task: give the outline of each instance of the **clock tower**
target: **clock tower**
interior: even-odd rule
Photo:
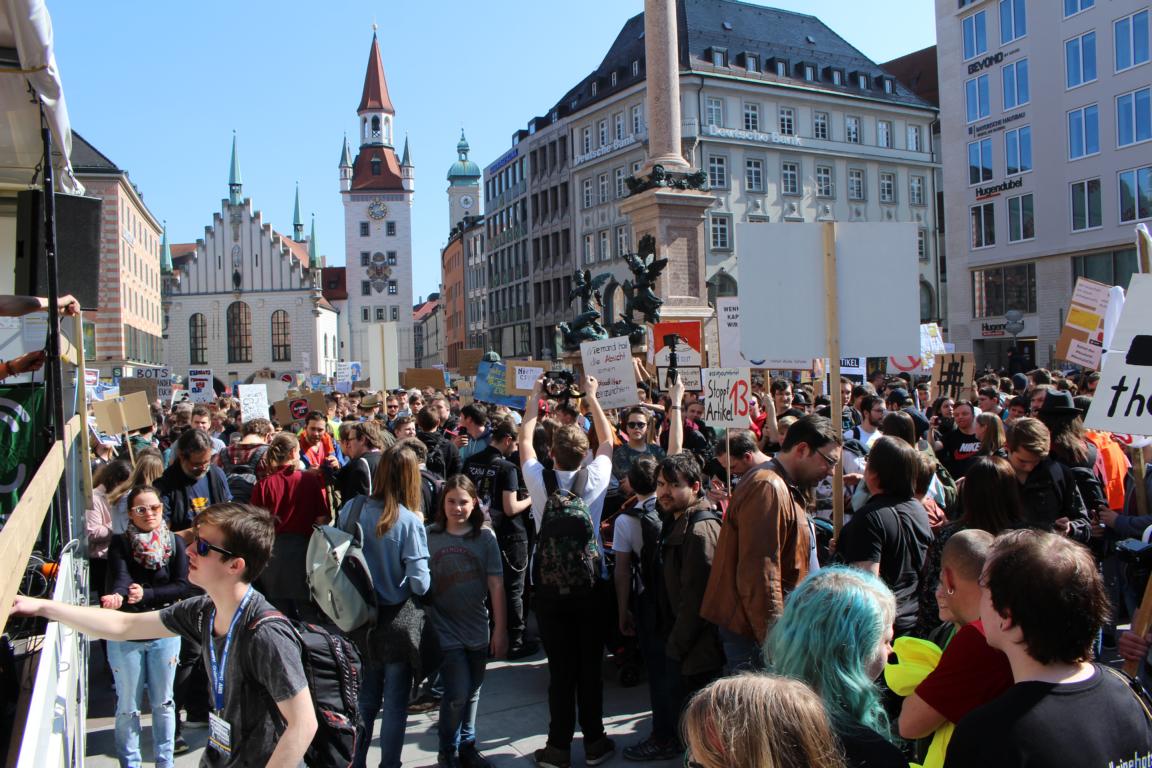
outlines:
[[[369,344],[373,325],[395,323],[398,367],[401,371],[412,365],[413,291],[412,247],[412,204],[414,189],[414,170],[406,137],[402,155],[398,160],[395,145],[395,111],[388,92],[378,41],[374,30],[360,104],[357,110],[359,148],[354,156],[345,136],[339,167],[340,186],[345,215],[346,272],[348,299],[342,325],[344,344],[339,357],[345,361],[360,360],[369,371],[376,346]]]
[[[467,216],[476,216],[480,214],[480,182],[482,174],[478,166],[468,159],[469,145],[462,130],[460,139],[457,146],[458,160],[452,164],[447,174],[449,203],[449,232]]]

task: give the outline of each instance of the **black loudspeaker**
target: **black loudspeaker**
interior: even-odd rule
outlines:
[[[99,309],[99,286],[101,198],[56,193],[55,198],[57,269],[60,295],[71,294],[77,298],[84,310]],[[44,245],[43,194],[41,190],[27,190],[17,194],[17,223],[15,265],[15,292],[21,295],[48,296],[47,264]]]

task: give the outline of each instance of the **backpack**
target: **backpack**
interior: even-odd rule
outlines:
[[[442,439],[436,436],[435,441],[427,445],[427,458],[425,464],[428,470],[442,478],[446,476],[446,461],[442,447]]]
[[[444,476],[429,469],[420,469],[423,495],[426,495],[429,509],[424,511],[427,518],[433,519],[439,506],[441,497],[445,483]]]
[[[245,503],[249,502],[255,485],[257,483],[256,468],[267,452],[269,446],[260,446],[252,452],[247,463],[233,464],[227,449],[221,452],[221,461],[227,480],[228,487],[234,501]]]
[[[360,496],[353,500],[343,526],[316,525],[307,547],[306,576],[312,598],[328,617],[344,632],[351,632],[376,621],[377,602],[371,576],[363,552],[363,531],[358,523],[366,497]]]
[[[642,505],[638,504],[623,510],[621,514],[626,514],[638,520],[642,536],[642,545],[640,557],[632,559],[632,582],[634,595],[640,593],[638,586],[642,585],[645,599],[655,596],[660,586],[662,566],[661,537],[663,524],[655,505],[654,496],[650,502]]]
[[[279,621],[288,625],[300,644],[302,663],[317,721],[317,729],[304,758],[304,764],[313,768],[347,768],[353,762],[358,730],[361,724],[357,702],[360,685],[361,665],[359,653],[346,637],[331,634],[315,624],[290,620],[279,611],[269,611],[258,616],[248,624],[248,630],[253,631],[267,621]],[[270,708],[274,717],[279,718],[279,711],[273,703]]]
[[[572,490],[565,490],[559,487],[556,471],[544,469],[543,477],[548,495],[543,511],[537,541],[533,572],[533,582],[538,593],[551,598],[586,595],[591,593],[599,577],[600,559],[595,530],[588,507],[581,496],[587,477],[586,469],[578,471],[573,481]]]

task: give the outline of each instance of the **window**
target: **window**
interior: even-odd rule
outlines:
[[[909,201],[911,205],[925,205],[925,176],[911,175],[909,181]]]
[[[615,182],[615,194],[616,198],[623,198],[626,194],[626,186],[625,182],[626,174],[624,167],[615,168],[614,174]]]
[[[706,125],[717,126],[723,126],[723,103],[722,99],[715,97],[706,97],[705,119]]]
[[[603,147],[609,143],[609,138],[608,121],[604,119],[598,122],[598,130],[599,146]]]
[[[990,115],[990,106],[987,75],[982,75],[965,82],[967,123],[971,123]]]
[[[803,65],[803,71],[804,79],[807,81],[815,81],[815,67],[811,65]]]
[[[385,236],[396,236],[396,222],[392,221],[387,221],[385,225]]]
[[[361,321],[365,323],[369,322],[371,318],[370,311],[370,307],[361,307]]]
[[[374,317],[377,322],[383,322],[386,318],[386,307],[382,306],[376,306],[374,309]]]
[[[845,119],[845,140],[850,143],[861,143],[861,121],[859,117],[853,116],[847,116]]]
[[[1094,6],[1096,0],[1064,0],[1064,16],[1068,17]]]
[[[864,169],[849,168],[848,171],[848,199],[854,201],[860,201],[865,199]]]
[[[602,204],[609,202],[609,178],[607,173],[603,173],[598,175],[598,202]]]
[[[881,120],[877,122],[877,146],[887,148],[892,148],[892,137],[893,127],[891,121]]]
[[[1117,72],[1145,63],[1149,62],[1149,13],[1147,9],[1114,22],[1114,34],[1115,68]]]
[[[251,312],[249,307],[245,302],[239,301],[229,305],[226,312],[227,337],[228,341],[228,363],[252,363],[251,330]]]
[[[642,108],[640,105],[636,105],[631,108],[632,133],[635,135],[642,133]]]
[[[615,138],[617,141],[625,139],[625,117],[623,112],[619,112],[614,116]],[[612,76],[616,76],[614,72]]]
[[[917,251],[919,261],[926,262],[929,260],[928,247],[928,239],[927,230],[921,227],[917,232]]]
[[[879,175],[879,198],[881,203],[892,203],[896,202],[895,193],[896,181],[896,177],[895,173],[887,172],[881,172]]]
[[[747,159],[745,162],[745,190],[755,192],[762,192],[764,189],[763,176],[763,161],[758,159]]]
[[[829,139],[829,116],[827,112],[818,111],[813,113],[813,137],[819,139]]]
[[[1090,105],[1079,109],[1073,110],[1068,113],[1068,126],[1069,160],[1099,153],[1098,109],[1096,105]]]
[[[894,91],[894,85],[893,81],[889,78],[881,78],[882,85],[883,89],[886,94],[892,94]]]
[[[799,186],[799,164],[794,162],[783,162],[781,168],[781,193],[787,195],[797,195],[800,193]]]
[[[730,224],[730,220],[728,216],[715,214],[710,217],[710,238],[711,248],[715,250],[724,250],[731,249]]]
[[[713,155],[708,157],[709,185],[713,188],[727,188],[728,184],[726,158],[722,156],[717,156]]]
[[[760,111],[758,103],[743,103],[743,117],[744,129],[750,131],[760,131]]]
[[[631,68],[631,73],[633,77],[638,76],[639,72],[639,60],[633,60]]]
[[[397,263],[397,251],[387,251],[386,254],[386,261],[387,265],[391,266],[395,266]]]
[[[832,83],[837,86],[843,85],[843,74],[840,70],[834,69],[831,71],[832,79]]]
[[[586,234],[583,239],[583,256],[585,264],[594,262],[593,245],[593,236],[590,234]]]
[[[390,316],[392,321],[399,321],[399,307],[394,305],[391,308]]]
[[[200,313],[194,313],[189,320],[190,365],[207,365],[207,344],[206,321],[205,316]]]
[[[360,254],[360,266],[365,267],[369,266],[370,262],[370,253],[367,251],[361,251]]]
[[[620,257],[629,252],[629,246],[627,234],[627,227],[623,226],[616,227],[616,256]]]
[[[1095,32],[1090,32],[1065,42],[1066,88],[1073,88],[1088,82],[1096,80],[1096,53]]]
[[[599,260],[604,261],[610,259],[609,242],[609,234],[608,230],[603,230],[599,232],[598,249]]]
[[[1029,90],[1028,61],[1026,58],[1002,67],[1003,87],[1003,102],[1005,111],[1028,103],[1030,99]]]
[[[291,360],[291,325],[288,313],[284,310],[277,310],[272,313],[271,322],[272,348],[272,361],[278,362]]]
[[[727,50],[720,48],[711,48],[711,58],[713,66],[722,67],[728,67],[727,54]]]
[[[830,198],[834,197],[834,185],[833,168],[830,166],[821,166],[817,165],[815,170],[816,192],[817,197],[826,198]]]
[[[1033,239],[1035,235],[1034,222],[1034,203],[1032,193],[1019,196],[1008,198],[1009,242],[1016,242]]]
[[[1074,278],[1085,277],[1110,286],[1117,285],[1127,289],[1132,275],[1139,272],[1136,248],[1123,249],[1072,257]]]
[[[591,179],[584,179],[582,185],[582,207],[586,209],[593,207],[593,183]]]
[[[387,293],[390,295],[398,295],[398,288],[397,281],[393,280],[389,280],[387,286]]]
[[[788,64],[786,61],[777,59],[775,62],[775,72],[778,77],[785,77],[787,74]]]
[[[368,237],[370,234],[369,222],[359,222],[359,235],[362,237]]]
[[[972,248],[977,249],[991,246],[995,244],[995,230],[994,207],[993,202],[971,207]]]
[[[1031,130],[1030,126],[1023,127],[1005,132],[1005,147],[1006,175],[1013,175],[1027,172],[1032,170],[1032,153]]]
[[[616,71],[612,71],[610,75],[610,87],[616,87],[618,80],[618,75]]]
[[[868,90],[870,86],[869,79],[869,75],[862,73],[857,73],[857,87],[862,90]]]
[[[781,107],[779,110],[779,132],[783,135],[791,136],[795,134],[795,112],[794,108],[788,107]]]
[[[1097,178],[1071,184],[1071,199],[1072,231],[1084,231],[1102,226],[1101,180]]]
[[[992,154],[992,139],[984,139],[979,141],[968,143],[969,175],[969,184],[977,184],[992,179],[993,175]]]
[[[1002,46],[1027,34],[1026,21],[1025,0],[1000,0],[999,6],[1000,26],[1000,41]]]
[[[1121,222],[1131,222],[1152,217],[1152,165],[1140,168],[1119,172],[1120,217]]]
[[[978,318],[1001,317],[1009,310],[1014,309],[1027,313],[1036,313],[1036,280],[1034,263],[973,270],[973,316]]]
[[[987,51],[986,16],[984,10],[962,19],[963,47],[964,60],[969,60]]]
[[[1140,90],[1124,94],[1117,98],[1117,146],[1122,147],[1149,140],[1152,136],[1152,89],[1146,88]]]

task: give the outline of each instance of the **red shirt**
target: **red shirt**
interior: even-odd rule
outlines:
[[[957,723],[972,710],[997,698],[1014,684],[1011,670],[1006,654],[987,645],[981,621],[977,620],[961,628],[945,649],[937,667],[916,689],[915,693],[953,723]]]
[[[276,534],[286,533],[310,535],[318,518],[327,518],[329,514],[322,480],[317,474],[288,467],[275,471],[258,481],[253,490],[250,503],[267,509],[276,519]]]

